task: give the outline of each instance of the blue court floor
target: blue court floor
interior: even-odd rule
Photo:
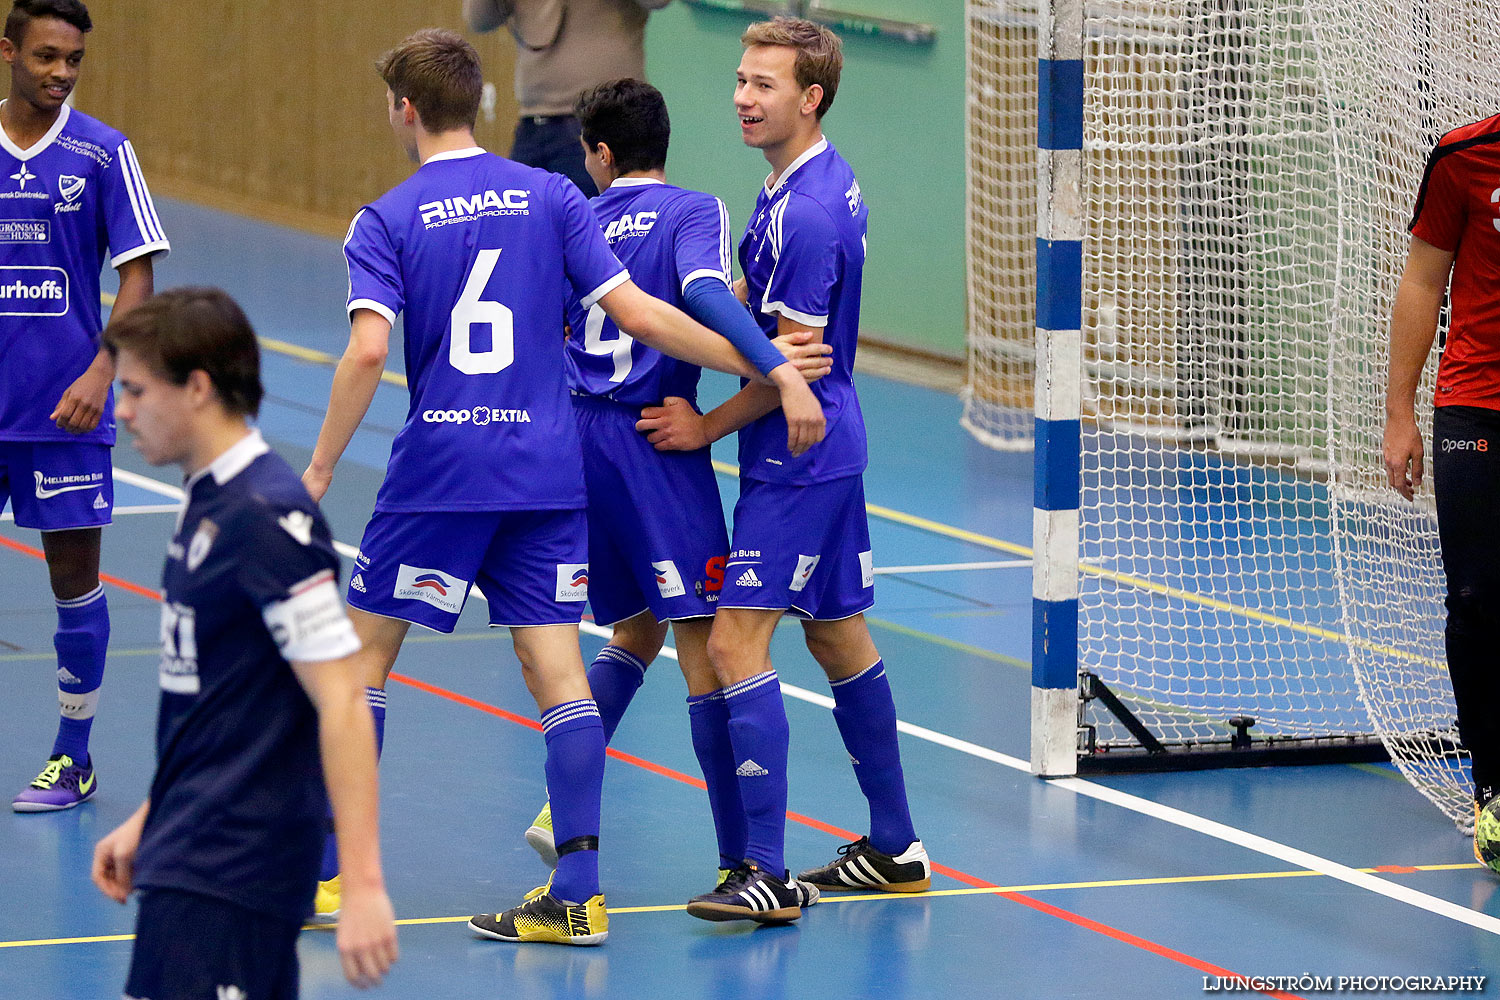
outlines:
[[[860,384],[873,455],[866,482],[879,583],[871,624],[895,688],[913,816],[937,868],[931,892],[911,897],[829,896],[793,927],[759,928],[698,922],[681,912],[687,898],[711,885],[717,855],[688,735],[682,683],[671,658],[659,658],[614,740],[606,777],[601,862],[613,933],[600,950],[510,945],[473,938],[463,925],[470,913],[510,906],[547,874],[520,836],[544,798],[543,743],[506,634],[486,629],[475,601],[452,637],[412,631],[392,682],[382,782],[385,866],[400,925],[401,961],[378,995],[398,1000],[485,997],[931,998],[1181,998],[1223,992],[1221,977],[1258,977],[1245,992],[1282,997],[1321,997],[1356,976],[1369,996],[1406,996],[1424,978],[1500,973],[1500,881],[1475,865],[1455,828],[1386,766],[1338,765],[1042,781],[1027,774],[1030,646],[1031,457],[987,451],[958,429],[955,397],[867,376]],[[0,1000],[114,1000],[123,986],[134,912],[104,899],[87,879],[93,844],[142,800],[153,767],[158,583],[178,483],[173,470],[149,468],[124,441],[116,451],[117,516],[103,544],[114,635],[93,744],[101,790],[91,803],[61,815],[0,813]],[[158,269],[158,287],[216,283],[237,296],[268,344],[263,432],[300,469],[322,419],[335,357],[346,342],[339,244],[165,200],[158,205],[175,251]],[[50,747],[56,715],[51,638],[55,617],[35,534],[0,519],[0,679],[0,794],[11,795],[35,775]],[[827,686],[789,623],[773,644],[793,732],[787,861],[796,868],[823,862],[869,820],[828,709]],[[357,544],[407,399],[399,384],[384,384],[324,503],[337,539]],[[306,998],[348,997],[328,931],[305,931],[299,944]],[[734,499],[733,448],[719,447],[726,507]],[[716,402],[730,381],[709,377],[703,398]],[[604,642],[594,629],[582,637],[587,660]]]

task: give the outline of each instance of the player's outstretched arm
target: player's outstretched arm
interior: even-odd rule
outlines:
[[[98,842],[94,854],[91,875],[93,882],[108,897],[121,904],[126,903],[133,886],[133,867],[149,806],[149,801],[143,803],[128,819]]]
[[[114,377],[114,361],[102,344],[88,369],[66,389],[49,417],[59,428],[74,434],[88,433],[96,428],[107,404],[109,387]],[[152,295],[154,288],[152,259],[150,254],[121,263],[119,268],[120,284],[110,316],[111,324]]]
[[[758,370],[724,338],[672,306],[646,293],[631,281],[626,280],[599,299],[599,304],[621,330],[650,347],[683,361],[754,380],[762,378]],[[832,348],[817,342],[801,344],[777,343],[778,348],[802,373],[806,381],[814,381],[830,369],[826,358]]]
[[[799,377],[788,378],[790,363],[773,372],[773,385],[751,383],[716,408],[700,416],[684,399],[669,396],[660,407],[645,407],[636,427],[659,450],[696,450],[739,430],[781,406],[788,423],[788,450],[797,456],[822,440],[827,428],[820,403]],[[821,331],[778,316],[778,338],[773,342],[784,354],[813,346],[822,348]],[[828,358],[824,355],[821,362],[826,368]]]
[[[378,785],[373,720],[365,699],[364,682],[357,660],[353,655],[323,662],[292,661],[293,670],[318,711],[320,744],[325,780],[333,814],[342,883],[342,898],[337,943],[346,978],[359,989],[377,985],[398,957],[393,909],[384,885],[380,857],[378,825]]]
[[[729,340],[776,388],[775,400],[769,402],[770,409],[780,404],[786,416],[788,427],[788,449],[795,457],[823,439],[825,423],[820,403],[806,384],[831,370],[831,360],[825,353],[799,357],[805,350],[822,347],[821,331],[793,324],[784,317],[778,317],[778,341],[770,341],[729,287],[716,277],[701,277],[687,286],[684,296],[685,307],[693,317]],[[757,393],[758,405],[768,403]]]
[[[391,322],[373,310],[360,308],[353,312],[349,343],[336,368],[327,411],[310,462],[302,477],[304,484],[315,502],[320,502],[331,484],[334,469],[368,410],[378,386],[388,352]]]
[[[1424,471],[1424,444],[1415,419],[1415,399],[1424,364],[1434,342],[1441,307],[1455,255],[1413,237],[1394,303],[1390,336],[1390,352],[1383,448],[1383,458],[1389,484],[1409,501],[1422,483]]]
[[[599,299],[598,304],[620,329],[635,339],[665,354],[686,362],[751,379],[760,379],[761,373],[724,338],[677,309],[640,289],[633,281],[626,280]]]

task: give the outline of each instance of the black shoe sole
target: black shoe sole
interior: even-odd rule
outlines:
[[[718,903],[691,901],[686,908],[689,915],[702,919],[715,922],[750,920],[758,923],[769,924],[789,923],[798,920],[802,914],[802,907],[795,906],[766,911],[754,911],[741,907]]]
[[[825,883],[809,877],[807,873],[798,876],[799,881],[807,882],[824,892],[845,892],[849,893],[875,891],[893,893],[916,893],[928,891],[931,887],[931,877],[914,881],[868,885],[848,885],[844,883]]]

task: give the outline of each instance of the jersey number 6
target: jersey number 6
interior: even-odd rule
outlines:
[[[512,310],[499,302],[480,298],[495,268],[501,253],[499,249],[479,250],[460,297],[450,313],[450,335],[449,360],[453,367],[464,374],[475,375],[499,373],[514,362],[514,322]],[[474,325],[489,325],[491,332],[491,345],[488,351],[472,351],[471,336]]]

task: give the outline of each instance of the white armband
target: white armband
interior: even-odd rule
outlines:
[[[263,618],[283,657],[289,661],[319,662],[347,656],[359,650],[360,643],[346,612],[331,570],[325,570],[293,586],[285,599],[263,607]]]

